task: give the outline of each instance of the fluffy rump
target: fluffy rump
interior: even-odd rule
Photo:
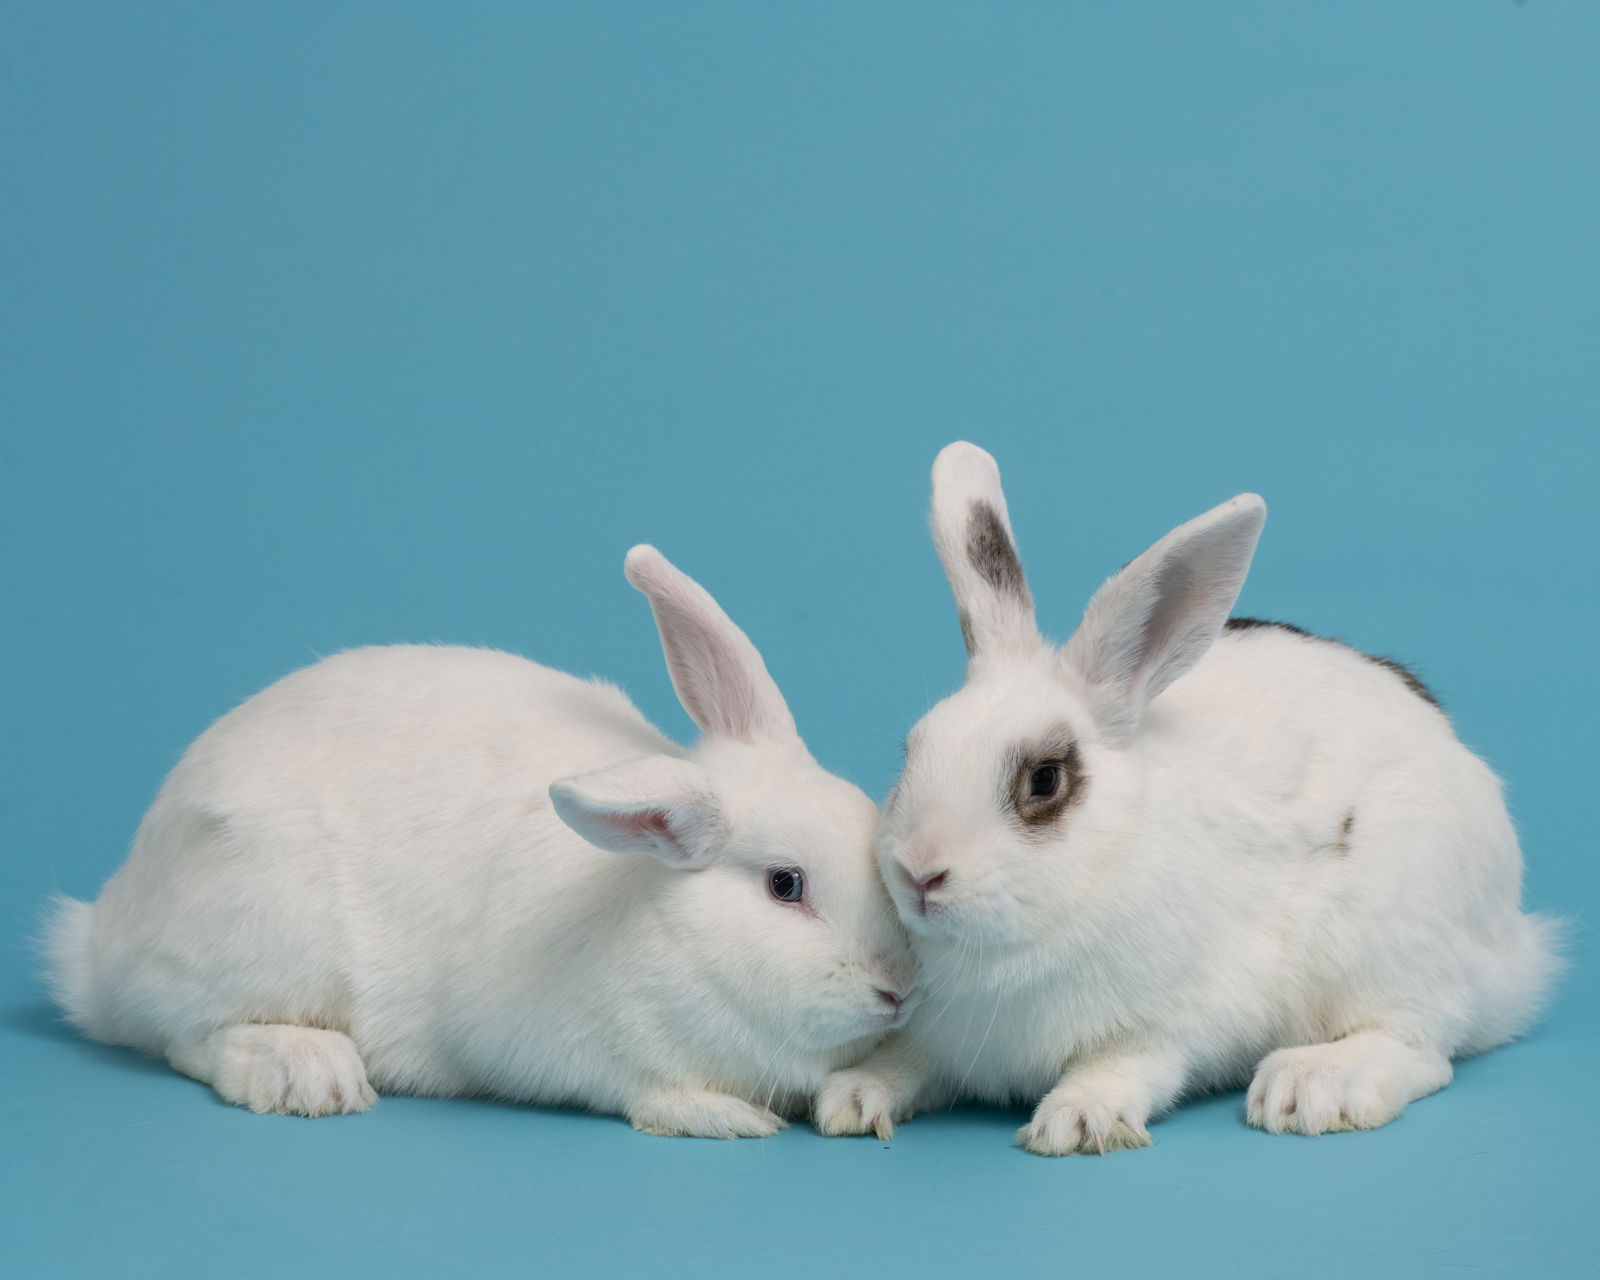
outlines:
[[[1502,1020],[1489,1018],[1477,1039],[1461,1047],[1464,1054],[1481,1052],[1525,1034],[1544,1012],[1555,984],[1567,967],[1565,950],[1570,926],[1567,920],[1542,913],[1526,913],[1520,918],[1521,938],[1508,954],[1504,979],[1499,988],[1498,1008],[1504,1011]]]
[[[93,904],[64,896],[55,896],[43,928],[39,946],[46,965],[46,980],[53,999],[72,1025],[87,1035],[94,1036],[95,1032],[89,1015],[92,974],[90,958],[90,937],[93,920]]]

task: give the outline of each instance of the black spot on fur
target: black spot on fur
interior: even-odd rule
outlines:
[[[1396,674],[1413,693],[1436,708],[1442,708],[1436,697],[1421,679],[1408,668],[1394,659],[1363,653],[1360,654],[1370,662],[1387,669]]]
[[[1226,632],[1247,631],[1263,628],[1274,628],[1302,637],[1348,648],[1370,663],[1385,668],[1397,676],[1411,692],[1432,706],[1442,711],[1442,706],[1435,695],[1416,674],[1394,659],[1372,655],[1334,638],[1321,636],[1293,624],[1247,617],[1229,618],[1224,627]]]
[[[1339,856],[1345,856],[1349,854],[1351,846],[1350,841],[1354,826],[1355,814],[1352,809],[1344,818],[1341,824],[1339,834],[1333,845],[1334,853]]]
[[[964,645],[969,656],[974,656],[976,649],[976,644],[970,616],[965,609],[958,609],[958,620]]]
[[[986,502],[978,501],[973,504],[968,524],[967,541],[968,559],[975,571],[995,590],[1027,603],[1031,603],[1024,575],[1014,546],[995,508]]]
[[[1276,628],[1304,637],[1322,639],[1310,632],[1292,624],[1250,617],[1234,617],[1228,619],[1223,627],[1225,631],[1251,630],[1261,628]]]
[[[1050,735],[1044,742],[1015,748],[1008,754],[1001,772],[1001,808],[1010,812],[1026,831],[1041,833],[1054,824],[1069,810],[1081,802],[1087,792],[1088,778],[1077,743],[1063,730]],[[1048,765],[1059,766],[1065,777],[1054,796],[1042,799],[1028,796],[1030,779],[1035,770]]]

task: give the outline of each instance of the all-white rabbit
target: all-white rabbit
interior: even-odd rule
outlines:
[[[162,1056],[230,1101],[256,1110],[316,1115],[364,1110],[379,1092],[493,1096],[621,1113],[644,1132],[725,1137],[769,1135],[809,1099],[828,1071],[859,1055],[909,1010],[910,955],[871,858],[874,804],[813,761],[757,651],[705,591],[649,547],[627,556],[627,578],[650,599],[678,697],[706,736],[686,752],[655,730],[616,688],[485,649],[395,646],[347,651],[285,678],[222,718],[195,742],[165,782],[124,864],[93,905],[63,900],[46,939],[54,992],[70,1019],[89,1036]]]
[[[818,1098],[816,1117],[825,1133],[888,1132],[895,1118],[961,1097],[1038,1105],[1019,1145],[1049,1155],[1147,1145],[1147,1122],[1187,1092],[1252,1081],[1246,1107],[1252,1125],[1307,1134],[1380,1126],[1451,1079],[1451,1058],[1484,1050],[1522,1032],[1537,1014],[1555,968],[1551,922],[1520,911],[1521,856],[1496,776],[1461,743],[1428,692],[1402,668],[1290,627],[1229,618],[1266,516],[1260,498],[1243,494],[1171,532],[1100,588],[1071,640],[1059,650],[1040,638],[993,458],[961,442],[942,451],[933,471],[933,533],[957,602],[970,657],[966,686],[931,710],[908,736],[906,765],[879,825],[880,867],[914,939],[926,995],[919,1013],[864,1064],[833,1076]]]

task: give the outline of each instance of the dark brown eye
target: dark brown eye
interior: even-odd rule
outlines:
[[[1047,762],[1038,766],[1032,771],[1029,781],[1029,799],[1047,799],[1056,795],[1060,788],[1064,774],[1063,766],[1057,762]]]
[[[769,871],[767,880],[769,892],[774,899],[783,903],[798,903],[804,899],[804,877],[799,868],[777,868]]]
[[[1082,800],[1087,781],[1078,747],[1064,726],[1029,743],[1020,744],[1007,756],[1000,793],[1002,806],[1016,818],[1024,830],[1037,834],[1052,829],[1067,811]]]

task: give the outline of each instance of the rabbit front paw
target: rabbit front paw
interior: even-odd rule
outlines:
[[[629,1121],[636,1130],[657,1136],[718,1138],[769,1137],[787,1126],[787,1122],[771,1111],[736,1096],[708,1091],[683,1089],[654,1091],[627,1113]]]
[[[824,1136],[837,1136],[873,1134],[882,1141],[893,1137],[895,1119],[904,1117],[904,1106],[893,1083],[869,1071],[855,1069],[835,1072],[826,1079],[816,1099],[814,1114],[816,1126]]]
[[[1117,1109],[1117,1105],[1088,1098],[1061,1098],[1052,1093],[1041,1102],[1030,1122],[1017,1131],[1014,1144],[1032,1153],[1049,1156],[1092,1153],[1103,1155],[1114,1151],[1151,1146],[1151,1140],[1142,1118]]]

